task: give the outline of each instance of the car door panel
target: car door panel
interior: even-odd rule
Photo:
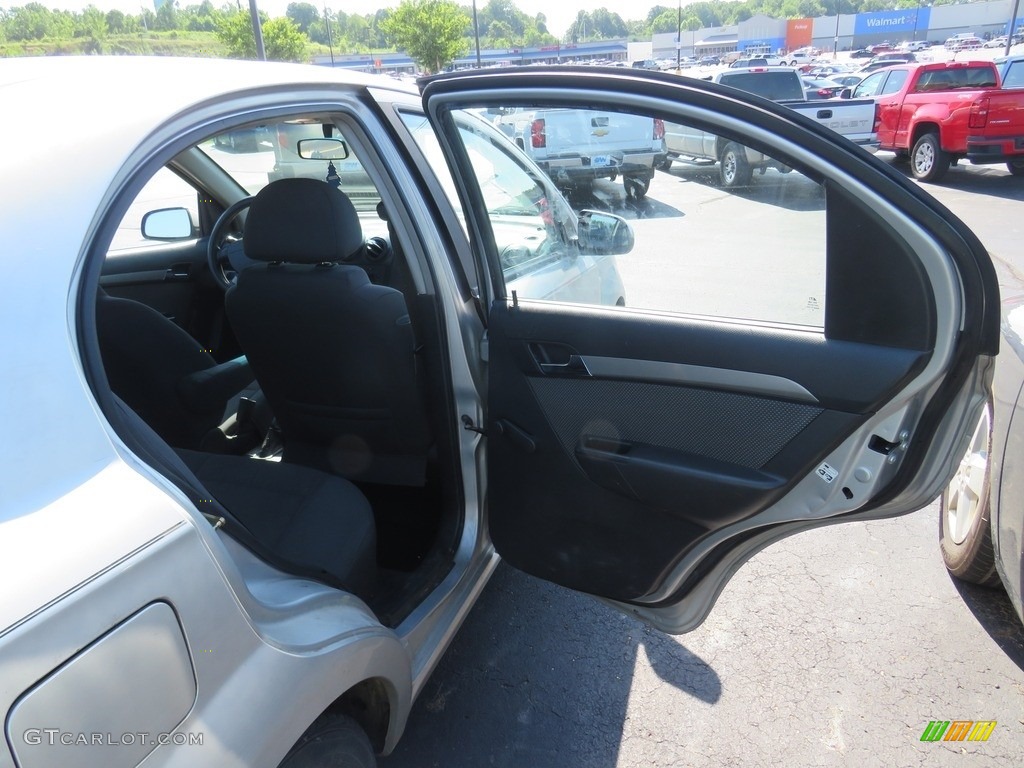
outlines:
[[[773,503],[834,446],[837,435],[848,433],[885,398],[893,381],[901,381],[918,370],[924,353],[894,349],[874,358],[868,345],[821,341],[817,334],[792,331],[786,340],[765,341],[782,333],[751,334],[747,328],[675,318],[640,317],[520,301],[516,309],[497,302],[488,317],[491,372],[492,493],[518,509],[514,517],[492,516],[491,533],[498,550],[530,573],[547,561],[567,564],[563,572],[548,566],[548,579],[618,599],[635,599],[647,593],[679,554],[668,546],[661,561],[648,550],[646,537],[633,535],[639,517],[658,509],[664,528],[659,541],[698,536],[745,519]],[[613,551],[629,559],[632,593],[620,590],[623,582],[605,583],[600,575]],[[583,524],[592,529],[586,549],[595,566],[567,562],[569,543]],[[572,363],[538,362],[538,348],[576,356],[586,366],[573,372]],[[582,520],[549,528],[572,509]],[[550,484],[523,483],[522,478],[558,475]],[[780,371],[804,376],[799,382],[777,375]],[[522,435],[528,436],[531,447],[524,451]],[[520,550],[529,557],[521,563],[515,557]],[[603,369],[593,361],[615,361]],[[594,557],[595,549],[607,550],[606,556]],[[666,350],[679,350],[665,361]]]
[[[975,405],[998,333],[998,291],[987,255],[965,227],[887,168],[835,135],[777,106],[710,85],[649,76],[563,75],[533,72],[455,76],[427,84],[424,104],[443,138],[455,176],[461,180],[478,257],[496,277],[496,252],[472,169],[445,122],[454,111],[483,106],[577,105],[639,109],[657,119],[700,126],[768,154],[821,185],[825,201],[826,298],[821,329],[712,317],[630,308],[631,284],[625,284],[626,308],[572,305],[507,294],[497,277],[488,307],[488,508],[490,533],[496,548],[512,565],[551,581],[637,608],[634,612],[671,631],[685,631],[698,623],[726,580],[754,551],[780,536],[831,519],[865,517],[884,504],[885,514],[907,512],[926,502],[940,475],[952,468],[963,414]],[[639,242],[634,252],[619,258],[666,262]],[[676,219],[683,230],[696,207]]]

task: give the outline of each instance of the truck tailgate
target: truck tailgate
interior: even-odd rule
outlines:
[[[972,102],[968,125],[967,158],[976,163],[1006,159],[1024,159],[1024,90],[1016,89],[986,91]]]
[[[821,101],[785,102],[787,106],[797,111],[870,151],[874,152],[878,146],[875,130],[875,99],[837,99]]]

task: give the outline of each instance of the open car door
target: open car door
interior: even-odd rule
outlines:
[[[945,208],[866,151],[788,109],[725,87],[684,78],[607,70],[530,68],[440,77],[424,84],[423,99],[458,185],[480,269],[480,290],[488,327],[487,462],[489,531],[502,558],[530,574],[610,600],[668,632],[684,632],[700,624],[726,582],[744,561],[775,540],[823,524],[905,514],[930,502],[951,477],[986,395],[998,342],[998,288],[991,262],[977,238]],[[665,137],[683,134],[712,148],[718,163],[690,162]],[[532,275],[560,276],[557,287]],[[473,120],[502,128],[474,130]]]

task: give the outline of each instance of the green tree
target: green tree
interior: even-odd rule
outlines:
[[[174,0],[165,0],[156,12],[155,25],[156,29],[162,31],[170,31],[179,29],[178,11]]]
[[[402,0],[401,4],[387,15],[380,26],[384,32],[420,66],[429,72],[440,71],[468,49],[468,43],[463,35],[470,21],[460,7],[450,0]]]
[[[487,30],[486,35],[489,40],[489,46],[495,48],[503,48],[514,47],[515,34],[512,28],[506,21],[492,21]]]
[[[650,31],[655,34],[673,32],[677,32],[678,20],[678,12],[675,10],[666,10],[651,22]]]
[[[272,19],[263,25],[264,40],[266,53],[268,60],[294,62],[303,62],[308,61],[308,39],[290,19],[282,17]]]
[[[288,19],[292,20],[301,32],[308,33],[312,24],[320,19],[320,13],[316,6],[306,2],[294,2],[288,4],[285,15]]]
[[[301,62],[307,60],[307,39],[289,18],[280,18],[268,20],[261,13],[261,22],[265,49],[268,60]],[[249,14],[246,10],[223,15],[219,23],[216,34],[227,49],[229,58],[256,59],[256,48]]]

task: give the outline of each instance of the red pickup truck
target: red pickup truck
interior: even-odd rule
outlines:
[[[1024,175],[1024,90],[1000,89],[1000,79],[995,64],[987,61],[954,61],[938,63],[897,65],[872,73],[853,88],[852,97],[874,97],[876,104],[876,126],[879,149],[895,152],[899,158],[910,159],[913,176],[922,181],[938,181],[953,163],[964,157],[974,164],[1006,163],[1013,176]]]

